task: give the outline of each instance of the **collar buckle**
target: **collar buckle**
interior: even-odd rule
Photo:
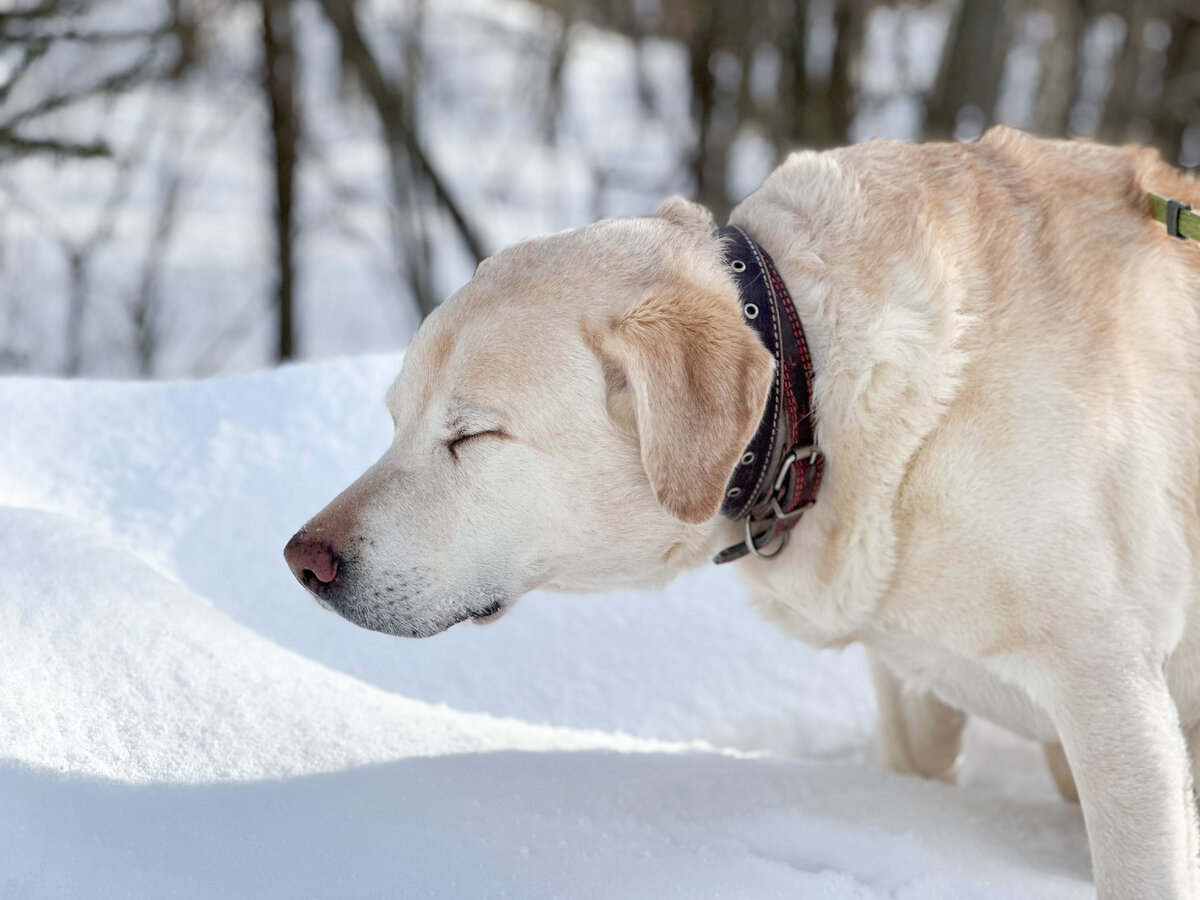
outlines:
[[[774,558],[785,548],[790,537],[792,523],[817,502],[814,495],[791,511],[783,511],[781,498],[788,496],[794,488],[793,479],[799,477],[797,464],[802,462],[811,467],[817,465],[822,454],[814,443],[789,450],[773,485],[766,514],[758,518],[752,512],[744,517],[744,540],[723,550],[713,560],[719,564],[734,561],[748,555],[764,560]],[[768,527],[755,533],[755,527],[764,524]],[[779,544],[772,550],[766,551],[777,539]]]
[[[786,521],[796,518],[815,503],[815,496],[792,511],[786,512],[782,509],[780,498],[785,497],[791,492],[792,486],[791,479],[797,476],[796,464],[802,459],[810,467],[816,465],[820,452],[815,443],[800,447],[795,447],[787,453],[774,483],[770,502],[775,520]]]

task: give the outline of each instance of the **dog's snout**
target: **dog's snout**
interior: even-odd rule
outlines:
[[[293,574],[305,587],[316,590],[323,586],[332,584],[338,575],[339,558],[331,543],[324,537],[309,534],[306,529],[302,529],[291,538],[284,549],[284,556]]]

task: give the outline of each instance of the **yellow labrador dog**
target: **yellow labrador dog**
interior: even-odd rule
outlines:
[[[953,780],[966,714],[976,714],[1043,743],[1063,794],[1079,791],[1101,898],[1200,898],[1191,764],[1200,753],[1200,248],[1170,235],[1149,213],[1148,191],[1200,204],[1200,190],[1148,150],[1044,141],[999,128],[972,145],[876,143],[792,156],[716,230],[706,209],[674,198],[649,217],[606,221],[514,245],[493,257],[421,327],[386,398],[396,435],[385,455],[292,539],[285,552],[292,570],[320,602],[361,626],[403,636],[431,636],[464,619],[494,619],[529,590],[592,591],[660,584],[727,547],[760,609],[787,632],[818,646],[867,645],[879,693],[882,757],[896,770]]]

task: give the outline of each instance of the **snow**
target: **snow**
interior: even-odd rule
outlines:
[[[1093,896],[1082,816],[1055,796],[1037,748],[990,727],[972,728],[964,787],[952,787],[886,772],[873,761],[873,700],[861,650],[816,651],[787,639],[756,616],[731,571],[713,568],[681,578],[665,591],[578,597],[532,594],[495,625],[462,625],[422,642],[367,633],[322,610],[292,580],[279,554],[286,537],[384,449],[391,432],[381,397],[400,360],[387,356],[314,364],[213,381],[135,384],[0,379],[0,775],[0,897],[565,897],[1080,898]]]

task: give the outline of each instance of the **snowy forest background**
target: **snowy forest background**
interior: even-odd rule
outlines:
[[[901,4],[854,0],[115,0],[0,0],[0,372],[163,378],[241,371],[292,357],[314,358],[403,347],[424,314],[467,279],[479,258],[529,234],[581,225],[602,216],[646,214],[672,192],[693,196],[723,215],[791,149],[824,147],[868,138],[971,139],[998,121],[1043,134],[1150,143],[1184,167],[1200,165],[1200,4],[1190,0],[942,0]]]

